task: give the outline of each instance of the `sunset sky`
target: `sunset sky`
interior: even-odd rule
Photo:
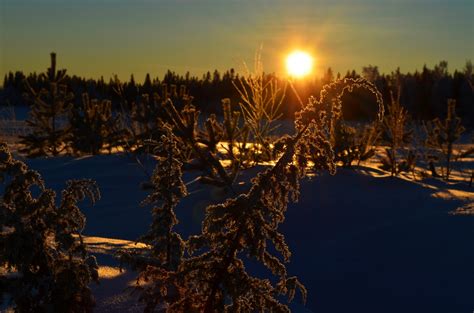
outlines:
[[[382,72],[389,72],[399,66],[403,72],[421,69],[424,63],[432,67],[441,60],[448,60],[449,70],[462,69],[467,59],[474,60],[474,0],[344,0],[282,1],[178,0],[174,1],[146,0],[0,0],[0,76],[11,70],[44,71],[49,64],[49,51],[58,52],[59,67],[68,69],[68,73],[95,78],[102,75],[107,78],[114,74],[127,79],[132,72],[138,81],[142,81],[146,73],[161,77],[167,68],[183,74],[187,71],[199,76],[209,70],[241,69],[244,61],[251,63],[256,50],[261,46],[265,71],[284,74],[284,58],[294,48],[308,50],[315,58],[317,77],[329,66],[342,73],[354,68],[358,71],[366,64],[378,65]]]

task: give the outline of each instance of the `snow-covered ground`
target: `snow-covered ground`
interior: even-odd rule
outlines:
[[[376,158],[353,169],[339,169],[335,176],[323,174],[302,181],[300,202],[290,205],[285,223],[281,227],[292,252],[291,261],[288,265],[289,274],[298,276],[308,289],[308,300],[305,306],[298,303],[298,297],[292,305],[293,312],[428,312],[451,313],[472,312],[474,308],[474,187],[469,187],[467,169],[474,169],[474,158],[455,163],[454,181],[447,183],[438,179],[407,176],[396,178],[377,168]],[[68,179],[91,178],[96,180],[103,196],[93,208],[86,202],[82,207],[87,219],[87,225],[84,232],[89,250],[99,258],[101,283],[92,287],[98,303],[95,312],[139,312],[143,309],[137,302],[137,295],[130,295],[137,274],[130,270],[120,271],[118,262],[113,256],[117,249],[133,246],[133,241],[146,232],[151,220],[150,209],[138,205],[148,194],[141,186],[153,169],[154,161],[150,158],[141,160],[145,167],[140,166],[133,157],[123,154],[79,158],[67,157],[25,159],[26,163],[42,174],[49,187],[59,191]],[[185,238],[200,231],[206,205],[223,201],[227,195],[220,189],[202,185],[194,180],[198,173],[185,173],[189,195],[178,205],[177,214],[180,222],[176,228]],[[251,168],[240,177],[242,190],[248,187],[249,179],[264,167]],[[258,275],[265,274],[257,264],[248,264],[248,270]],[[464,149],[471,137],[465,136],[459,149]]]
[[[474,214],[449,214],[459,208],[464,212],[474,201],[474,189],[459,177],[453,182],[447,183],[437,179],[414,180],[406,177],[394,178],[369,163],[352,169],[339,169],[335,176],[324,174],[303,180],[301,187],[301,197],[298,203],[290,205],[285,222],[281,228],[293,253],[291,261],[288,265],[290,275],[298,275],[309,291],[307,306],[294,303],[293,312],[471,312],[474,308]],[[87,220],[86,233],[91,251],[97,255],[101,264],[102,284],[93,287],[98,302],[96,312],[133,312],[141,309],[127,287],[133,286],[136,275],[131,271],[118,272],[118,262],[112,257],[114,250],[130,243],[119,239],[134,241],[147,230],[151,220],[149,208],[140,207],[139,203],[148,193],[139,186],[147,179],[144,169],[125,153],[82,158],[62,157],[25,160],[31,167],[41,172],[48,185],[57,190],[62,188],[65,180],[77,178],[94,178],[101,188],[102,198],[94,207],[83,205]],[[190,193],[176,209],[180,223],[176,229],[185,236],[199,232],[206,205],[224,200],[225,195],[221,190],[194,182],[195,173],[185,174]],[[243,184],[261,168],[253,168],[241,177]],[[248,270],[261,274],[261,267],[249,263]],[[153,167],[153,159],[143,160],[149,173]],[[470,161],[464,165],[470,167],[474,164]]]

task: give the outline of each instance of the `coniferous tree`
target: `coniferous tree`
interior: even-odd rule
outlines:
[[[148,141],[158,140],[163,133],[161,128],[162,120],[161,106],[162,98],[158,93],[154,93],[153,95],[143,94],[137,102],[133,104],[130,113],[131,127],[130,125],[129,131],[131,138],[131,144],[135,145],[139,152],[141,147],[146,146],[145,142]]]
[[[48,87],[36,90],[32,87],[29,81],[25,80],[27,91],[27,97],[32,103],[30,115],[26,122],[32,129],[32,133],[25,136],[21,136],[21,142],[24,146],[22,151],[32,157],[44,155],[57,155],[66,148],[64,143],[70,132],[70,126],[66,124],[66,119],[70,113],[72,106],[71,100],[75,97],[72,93],[68,92],[66,84],[64,82],[66,75],[66,70],[56,70],[56,54],[51,52],[51,64],[46,73],[40,75],[40,79],[44,79]]]
[[[160,93],[156,92],[152,94],[145,93],[135,99],[129,100],[123,85],[115,76],[114,83],[114,92],[120,99],[120,112],[118,116],[122,139],[120,143],[127,151],[138,153],[148,151],[149,145],[158,140],[163,133],[162,126],[164,122],[171,122],[166,120],[166,115],[164,111],[165,102],[169,99],[175,102],[184,102],[188,97],[186,89],[184,85],[180,86],[179,93],[175,85],[169,85],[165,83],[162,84]]]
[[[215,158],[220,162],[222,160],[230,160],[230,165],[227,170],[229,176],[232,180],[226,182],[221,174],[219,174],[219,169],[209,172],[209,175],[201,177],[201,182],[217,185],[225,185],[230,188],[239,171],[249,165],[255,158],[253,154],[256,153],[255,149],[248,148],[247,145],[249,138],[249,127],[245,124],[240,127],[240,112],[232,110],[230,99],[222,99],[223,122],[218,122],[216,116],[212,113],[206,121],[203,129],[198,128],[196,137],[198,143],[206,149]]]
[[[392,176],[398,175],[402,171],[407,171],[413,169],[416,155],[411,150],[405,151],[406,145],[410,142],[412,135],[412,130],[408,129],[408,112],[400,105],[400,89],[398,89],[397,97],[391,96],[391,102],[388,106],[386,115],[383,122],[384,140],[388,143],[389,147],[385,149],[385,155],[381,159],[383,169],[390,170]],[[399,154],[407,152],[406,159],[402,161],[400,158]]]
[[[427,133],[427,138],[426,143],[428,147],[433,148],[440,152],[443,160],[442,164],[443,176],[448,181],[451,171],[451,162],[453,158],[453,146],[465,129],[462,125],[461,119],[456,114],[455,108],[456,104],[456,100],[449,98],[447,106],[447,117],[443,120],[436,118],[432,122],[425,125],[425,129]]]
[[[174,232],[173,227],[178,223],[174,210],[180,199],[187,195],[187,191],[182,179],[182,173],[181,169],[182,165],[180,152],[177,146],[178,140],[173,134],[171,129],[168,125],[164,125],[163,128],[164,133],[155,145],[154,152],[157,159],[157,164],[151,178],[152,193],[142,202],[142,206],[153,205],[152,212],[152,223],[147,233],[138,240],[148,245],[149,249],[144,249],[140,253],[129,251],[122,251],[118,254],[121,260],[132,265],[141,270],[145,269],[149,265],[159,266],[171,270],[176,269],[180,262],[184,251],[184,242],[178,233]],[[145,289],[144,293],[149,292]]]
[[[153,216],[153,222],[148,233],[140,240],[151,245],[153,250],[153,256],[159,259],[164,267],[171,269],[176,269],[180,261],[184,248],[184,243],[179,234],[173,231],[173,227],[177,224],[177,220],[174,209],[179,202],[187,193],[182,177],[180,156],[176,138],[173,134],[171,129],[168,125],[164,125],[164,133],[154,151],[156,157],[158,162],[153,174],[151,182],[153,186],[153,192],[143,202],[144,205],[155,205],[152,210]]]
[[[141,89],[141,93],[143,94],[147,94],[152,95],[153,93],[153,84],[151,80],[150,75],[151,74],[147,73],[143,84]]]
[[[94,181],[86,180],[68,181],[66,189],[62,191],[60,204],[56,205],[55,192],[47,188],[38,172],[31,170],[22,162],[14,159],[5,144],[0,144],[0,181],[5,183],[0,201],[0,265],[18,274],[1,278],[5,289],[1,291],[10,294],[17,312],[91,312],[94,305],[94,298],[88,286],[91,281],[98,279],[98,268],[95,257],[88,255],[81,237],[81,233],[85,225],[85,218],[77,204],[87,196],[93,202],[100,197],[98,189]]]
[[[85,93],[82,96],[82,107],[73,109],[70,117],[71,133],[69,137],[70,145],[75,153],[90,153],[95,155],[100,153],[103,148],[107,147],[110,151],[119,139],[120,132],[117,128],[118,117],[112,115],[112,105],[111,101],[107,100],[90,99],[89,94]]]
[[[321,83],[324,85],[328,84],[333,82],[335,77],[333,71],[331,67],[329,67],[321,79]]]
[[[184,162],[191,161],[186,164],[186,168],[197,168],[207,173],[200,177],[201,182],[222,186],[231,187],[238,172],[251,155],[247,146],[249,130],[246,126],[240,128],[240,113],[231,109],[230,100],[224,99],[222,103],[224,118],[222,123],[218,122],[215,115],[211,114],[202,127],[198,123],[200,112],[192,103],[193,97],[188,95],[185,86],[180,86],[179,91],[175,85],[162,84],[161,94],[155,93],[152,99],[146,94],[142,96],[140,101],[132,104],[129,111],[127,101],[123,95],[122,85],[116,80],[116,91],[122,100],[122,124],[127,133],[125,146],[132,151],[151,151],[157,140],[163,133],[163,125],[168,124],[172,127],[173,133],[179,142]],[[221,159],[226,157],[232,161],[229,171],[220,163]],[[227,152],[223,154],[220,148],[223,148]],[[225,140],[226,144],[220,143]]]
[[[209,178],[204,180],[223,186],[231,186],[235,178],[234,173],[229,173],[220,162],[215,150],[216,138],[213,132],[217,129],[215,123],[217,121],[208,120],[208,128],[206,132],[198,132],[198,118],[200,113],[191,103],[193,97],[186,97],[183,110],[178,111],[169,97],[163,103],[164,112],[166,116],[164,120],[170,123],[173,127],[174,132],[182,144],[190,150],[193,156],[199,160],[202,169],[206,170]],[[203,140],[203,133],[207,133],[208,137],[207,140]]]

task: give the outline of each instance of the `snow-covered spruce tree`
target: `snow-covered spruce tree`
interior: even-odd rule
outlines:
[[[381,156],[382,168],[390,171],[392,176],[397,176],[400,172],[412,170],[415,166],[416,156],[413,151],[405,149],[412,139],[413,130],[408,128],[408,112],[400,105],[400,89],[395,97],[391,93],[391,102],[387,108],[388,113],[384,118],[382,126],[383,126],[383,138],[389,147],[385,149],[385,156]],[[405,159],[401,160],[400,153],[405,153],[406,155]]]
[[[151,180],[152,191],[142,203],[142,206],[153,205],[152,212],[152,223],[147,234],[141,237],[138,241],[148,244],[149,249],[145,249],[138,253],[127,251],[122,251],[118,254],[121,260],[139,269],[143,269],[149,265],[153,265],[165,268],[171,270],[175,270],[179,264],[184,251],[184,243],[179,234],[173,231],[173,227],[178,223],[174,210],[179,201],[188,193],[182,179],[181,162],[176,138],[173,134],[171,129],[167,124],[162,127],[164,133],[156,144],[154,150],[157,160],[157,164],[152,175]]]
[[[306,296],[306,290],[296,277],[289,277],[283,262],[288,262],[291,254],[284,237],[277,229],[284,220],[289,199],[296,201],[299,194],[299,181],[304,175],[309,162],[309,153],[316,150],[320,155],[320,160],[326,160],[325,164],[320,163],[318,167],[335,171],[334,155],[330,141],[335,121],[339,118],[341,110],[341,95],[355,87],[368,89],[374,93],[381,108],[379,118],[382,119],[383,109],[382,97],[373,84],[361,79],[343,79],[324,87],[318,100],[311,98],[308,105],[297,115],[296,125],[297,133],[293,136],[284,137],[275,145],[281,153],[275,165],[255,178],[249,191],[218,205],[212,205],[207,208],[201,234],[190,238],[187,243],[188,256],[184,257],[176,270],[169,270],[163,267],[149,266],[146,271],[141,273],[141,278],[151,282],[142,298],[146,304],[145,312],[153,312],[157,306],[170,312],[289,312],[288,306],[280,301],[282,295],[287,295],[290,302],[294,298],[296,290],[300,290],[304,300]],[[255,259],[269,269],[276,278],[276,284],[269,279],[253,277],[246,272],[244,265],[246,258]],[[270,244],[281,254],[281,258],[274,255],[267,249]]]
[[[69,144],[75,153],[82,153],[99,154],[103,148],[107,148],[111,150],[115,143],[119,138],[119,132],[117,129],[117,117],[112,116],[112,104],[110,100],[105,100],[91,99],[87,93],[82,94],[82,107],[74,108],[70,117],[70,122],[72,130],[68,139],[70,142]]]
[[[67,91],[67,86],[62,82],[66,76],[66,70],[56,70],[56,54],[51,52],[51,64],[46,73],[40,74],[40,78],[49,86],[38,91],[33,89],[27,79],[25,82],[27,89],[27,99],[32,103],[29,117],[26,122],[32,128],[32,132],[25,136],[20,136],[23,147],[22,151],[33,157],[44,155],[57,155],[66,148],[64,142],[70,131],[70,127],[64,123],[71,110],[72,106],[71,100],[75,97],[72,93]]]
[[[87,254],[81,235],[86,221],[77,204],[87,196],[93,202],[101,196],[95,182],[88,180],[68,181],[66,189],[62,191],[60,205],[55,204],[55,191],[46,188],[44,183],[38,172],[29,169],[26,164],[13,158],[6,145],[0,143],[0,181],[4,183],[0,204],[0,265],[17,275],[2,277],[4,292],[12,296],[15,312],[91,312],[94,305],[94,299],[88,286],[91,281],[98,279],[98,268],[95,258]]]
[[[427,138],[426,143],[429,148],[435,149],[440,152],[443,160],[441,168],[442,168],[442,175],[446,181],[448,180],[451,172],[451,163],[453,156],[453,144],[459,139],[461,134],[465,131],[460,118],[455,113],[456,100],[452,99],[448,99],[447,110],[447,115],[446,119],[442,120],[438,118],[434,119],[432,122],[425,125],[425,130],[427,134]]]

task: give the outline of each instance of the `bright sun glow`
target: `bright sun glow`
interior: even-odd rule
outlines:
[[[312,69],[313,63],[313,59],[308,53],[301,51],[294,51],[287,56],[286,62],[287,70],[290,75],[296,77],[302,77],[310,73]]]

